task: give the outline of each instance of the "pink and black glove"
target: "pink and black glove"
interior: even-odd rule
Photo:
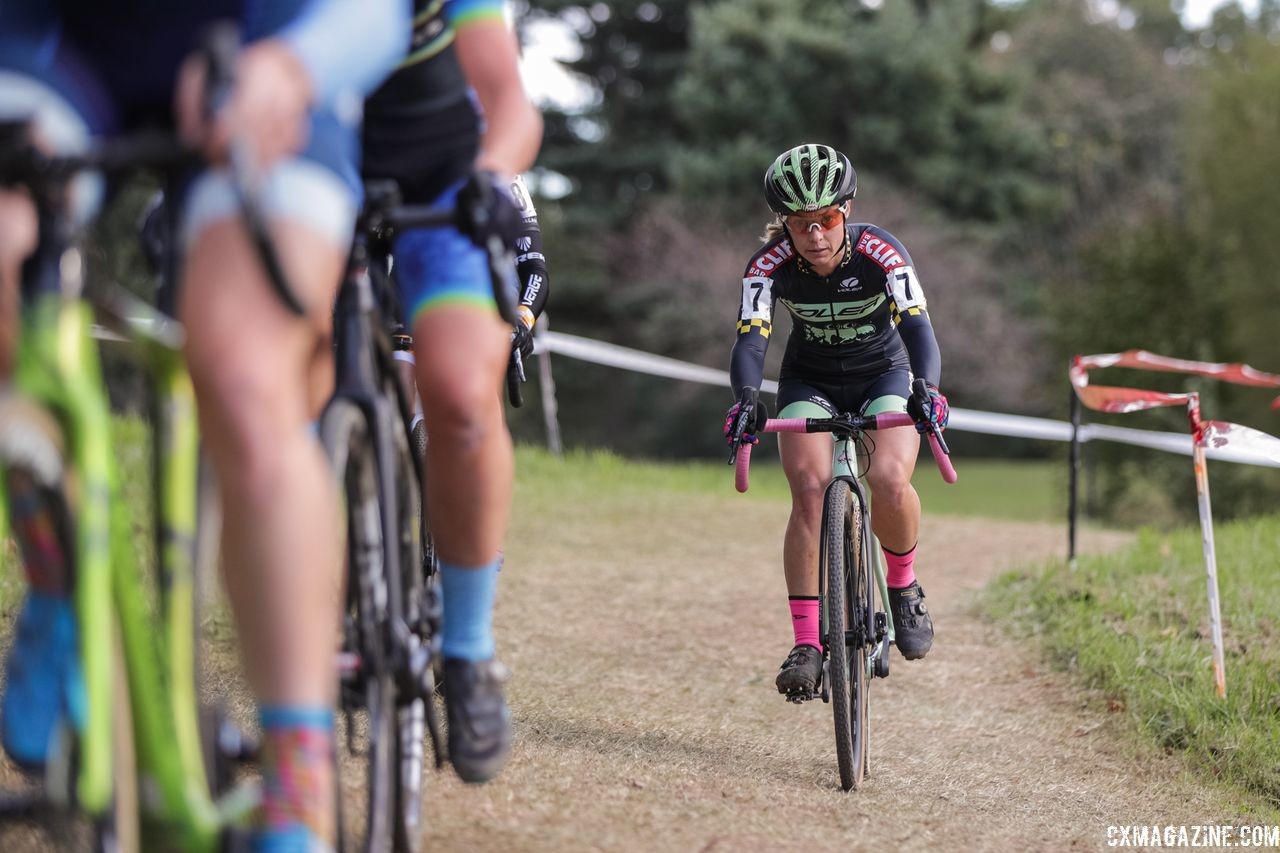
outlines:
[[[917,432],[926,432],[927,424],[933,424],[940,430],[945,430],[949,420],[949,405],[947,399],[936,386],[919,379],[913,385],[913,393],[908,402],[907,411],[916,422]]]
[[[764,424],[768,417],[767,408],[759,402],[757,388],[744,387],[737,402],[726,412],[723,433],[727,443],[732,446],[737,438],[755,444],[759,439],[754,435]]]

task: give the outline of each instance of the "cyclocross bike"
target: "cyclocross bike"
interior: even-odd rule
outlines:
[[[865,431],[917,425],[907,413],[884,413],[875,415],[838,414],[829,418],[767,419],[761,432],[833,433],[834,440],[832,478],[825,491],[819,550],[820,632],[824,644],[822,672],[816,694],[796,697],[791,701],[804,701],[818,695],[833,708],[837,761],[843,790],[857,790],[869,772],[869,689],[872,678],[889,676],[889,649],[894,640],[893,622],[888,616],[888,592],[884,565],[870,523],[870,506],[856,467],[860,449],[869,456],[872,449],[864,440]],[[736,487],[741,493],[747,491],[752,443],[746,432],[747,417],[740,417],[731,436],[734,449],[729,462],[736,465]],[[926,422],[926,433],[936,462],[945,481],[952,484],[957,478],[939,427]],[[912,393],[928,395],[920,378]]]
[[[249,758],[251,750],[223,748],[238,739],[216,713],[203,711],[198,700],[198,442],[193,391],[181,357],[183,330],[177,323],[119,290],[86,294],[80,239],[66,205],[72,178],[88,170],[115,176],[150,168],[172,177],[199,161],[170,136],[141,135],[105,141],[84,155],[47,157],[32,144],[25,123],[0,125],[0,183],[26,186],[37,206],[41,232],[35,274],[24,285],[22,334],[12,386],[0,402],[0,471],[8,516],[19,497],[27,506],[34,500],[54,522],[59,560],[71,568],[70,593],[76,620],[87,711],[81,728],[62,725],[50,754],[42,791],[0,799],[0,819],[61,823],[73,812],[90,818],[95,848],[100,850],[171,849],[210,851],[235,843],[257,799],[251,788],[231,788],[232,761]],[[135,518],[121,494],[122,477],[112,444],[113,423],[92,326],[96,318],[132,344],[151,382],[154,402],[153,433],[154,578],[130,540]],[[21,542],[28,531],[19,517],[12,530]]]
[[[344,496],[347,539],[347,577],[342,646],[339,653],[340,707],[345,718],[347,752],[365,760],[367,787],[363,850],[417,852],[421,847],[421,796],[427,738],[433,747],[436,767],[443,766],[444,751],[435,696],[441,616],[434,557],[422,507],[425,444],[428,439],[414,419],[412,390],[400,377],[395,353],[412,345],[395,323],[396,294],[390,275],[389,255],[395,230],[455,224],[458,214],[450,209],[401,205],[395,182],[368,182],[347,271],[337,297],[334,318],[336,385],[319,423],[321,436]],[[510,321],[515,315],[514,257],[499,241],[491,241],[487,248],[500,313]]]

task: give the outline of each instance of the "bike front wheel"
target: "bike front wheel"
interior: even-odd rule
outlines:
[[[867,763],[868,719],[868,684],[866,676],[866,628],[869,617],[869,587],[860,533],[862,508],[847,481],[834,480],[829,487],[825,499],[821,538],[820,565],[824,586],[823,604],[827,616],[825,641],[828,653],[829,692],[833,711],[837,759],[842,789],[857,790],[862,783]]]
[[[369,421],[364,410],[350,400],[333,400],[321,420],[321,436],[342,494],[346,524],[346,592],[344,598],[342,652],[347,663],[340,687],[340,705],[346,718],[347,761],[336,769],[339,779],[338,815],[341,834],[362,838],[359,849],[373,853],[388,853],[392,848],[391,809],[396,785],[396,695],[389,641],[391,618],[384,566],[386,551],[377,460]],[[346,807],[349,795],[358,796],[363,787],[367,804],[363,816]]]

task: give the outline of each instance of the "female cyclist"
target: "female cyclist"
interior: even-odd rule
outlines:
[[[731,354],[731,382],[737,401],[726,416],[726,437],[744,409],[750,409],[748,432],[754,432],[766,415],[757,401],[775,302],[782,301],[794,320],[781,368],[778,396],[779,417],[826,417],[843,412],[866,414],[909,411],[915,418],[946,426],[948,402],[938,391],[940,354],[911,258],[899,240],[877,225],[847,221],[858,181],[848,157],[828,146],[805,143],[781,154],[764,175],[765,197],[776,218],[767,227],[764,246],[751,258],[744,275],[736,341]],[[831,438],[824,434],[781,433],[778,448],[793,500],[784,542],[783,560],[794,630],[794,644],[775,682],[781,694],[810,695],[818,685],[820,668],[818,548],[824,492],[831,470]],[[931,647],[933,627],[914,568],[921,509],[911,478],[920,442],[916,432],[899,429],[877,433],[866,476],[872,493],[872,526],[884,553],[896,642],[905,659],[921,659]],[[928,383],[928,399],[912,398],[912,377],[923,377]]]

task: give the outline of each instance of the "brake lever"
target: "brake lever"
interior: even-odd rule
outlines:
[[[930,421],[928,424],[928,429],[930,433],[936,440],[941,450],[948,456],[950,455],[950,450],[943,436],[943,430],[937,424]]]
[[[735,465],[739,451],[744,441],[748,419],[753,414],[750,410],[743,409],[738,415],[731,436],[731,452],[727,464]]]

